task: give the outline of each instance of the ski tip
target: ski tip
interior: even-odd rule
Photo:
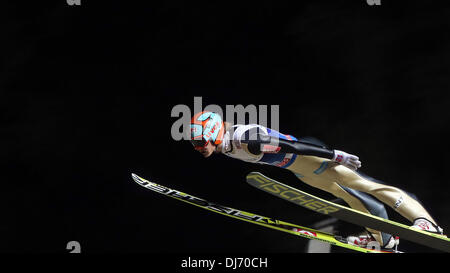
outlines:
[[[259,172],[253,171],[247,174],[247,178],[252,176],[259,175],[263,175]]]
[[[140,184],[144,184],[143,183],[145,184],[151,182],[133,173],[131,173],[132,179],[136,182]]]
[[[132,179],[136,181],[136,182],[141,180],[143,179],[134,173],[131,173],[131,175]]]

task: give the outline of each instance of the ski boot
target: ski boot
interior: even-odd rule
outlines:
[[[364,231],[366,232],[360,233],[362,234],[349,236],[347,238],[348,243],[359,247],[368,248],[375,245],[379,246],[382,251],[394,252],[398,252],[397,247],[399,244],[399,237],[397,237],[391,236],[388,241],[387,243],[386,243],[382,246],[381,247],[375,238],[374,238],[370,232]]]
[[[443,229],[425,218],[417,218],[416,220],[415,218],[413,225],[410,227],[414,228],[432,233],[444,236],[444,237],[448,237],[447,236],[443,234]]]

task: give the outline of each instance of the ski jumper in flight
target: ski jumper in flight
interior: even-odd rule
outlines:
[[[363,174],[356,170],[362,165],[358,157],[339,150],[329,149],[323,142],[311,137],[298,139],[293,136],[284,134],[257,124],[239,125],[232,125],[227,122],[223,122],[219,114],[211,112],[199,112],[191,119],[191,142],[196,150],[206,157],[214,153],[218,153],[248,162],[262,164],[267,164],[286,169],[294,173],[300,180],[309,185],[327,192],[343,200],[352,208],[359,211],[388,219],[388,215],[383,203],[389,206],[412,223],[412,227],[439,234],[444,234],[442,230],[418,200],[409,193]],[[392,249],[399,243],[392,235],[366,228],[367,232],[357,235],[347,237],[348,242],[358,246],[365,247],[372,241],[377,241],[384,249]]]

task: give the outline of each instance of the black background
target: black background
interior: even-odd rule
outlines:
[[[170,115],[174,105],[184,104],[193,109],[194,95],[203,97],[203,105],[280,105],[280,131],[296,136],[315,136],[333,147],[360,156],[363,172],[416,194],[444,229],[450,228],[447,171],[448,164],[449,84],[450,13],[446,7],[421,1],[395,1],[396,5],[383,0],[381,6],[370,6],[364,1],[304,1],[300,4],[260,1],[254,3],[230,2],[213,3],[171,2],[82,1],[81,6],[69,6],[63,0],[20,5],[5,4],[1,11],[3,40],[0,104],[1,207],[2,215],[0,252],[67,252],[66,243],[79,240],[83,253],[163,252],[209,253],[262,252],[285,253],[305,252],[306,240],[207,212],[143,189],[132,181],[129,173],[133,172],[156,182],[221,204],[307,226],[320,218],[316,214],[256,190],[244,182],[248,171],[256,170],[325,198],[330,196],[301,183],[289,172],[268,166],[254,165],[216,155],[206,160],[187,143],[173,140],[170,131],[175,118]],[[390,211],[392,219],[405,221]],[[428,251],[410,246],[410,251]]]

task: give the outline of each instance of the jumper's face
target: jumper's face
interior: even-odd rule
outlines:
[[[214,145],[209,141],[206,144],[202,145],[194,146],[194,149],[199,152],[206,158],[212,155],[215,150],[216,146]]]

